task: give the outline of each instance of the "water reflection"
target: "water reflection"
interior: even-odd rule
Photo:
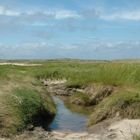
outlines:
[[[51,127],[52,130],[56,130],[71,131],[82,131],[86,130],[86,128],[87,116],[85,115],[70,111],[68,108],[67,109],[63,102],[60,98],[54,96],[53,98],[55,103],[57,107],[57,113],[53,122],[50,127]]]

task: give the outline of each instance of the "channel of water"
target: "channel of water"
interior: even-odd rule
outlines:
[[[57,108],[57,112],[55,117],[51,125],[50,126],[51,130],[66,131],[72,131],[77,132],[86,131],[87,127],[86,128],[87,116],[85,115],[80,113],[74,112],[73,112],[65,106],[64,102],[59,97],[53,96],[53,99],[55,103]]]

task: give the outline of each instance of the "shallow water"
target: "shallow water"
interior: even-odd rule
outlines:
[[[86,129],[87,116],[79,113],[73,112],[70,110],[65,106],[63,101],[59,98],[55,96],[53,98],[55,103],[57,107],[57,113],[54,120],[51,125],[50,128],[53,130],[71,131],[77,132],[81,131],[85,131],[87,128]]]

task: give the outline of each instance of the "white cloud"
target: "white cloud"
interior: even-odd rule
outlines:
[[[137,10],[133,11],[119,11],[109,14],[101,14],[100,18],[106,20],[130,20],[139,21],[140,19],[140,10]]]
[[[68,10],[61,9],[55,10],[57,9],[40,10],[36,10],[32,11],[30,10],[20,11],[14,10],[4,6],[0,6],[0,15],[7,16],[30,16],[28,17],[34,16],[32,17],[38,16],[36,17],[41,16],[43,16],[47,18],[62,19],[75,18],[79,18],[80,16],[76,11]]]
[[[59,48],[63,50],[74,50],[79,48],[79,46],[73,45],[61,45]]]
[[[62,10],[58,11],[60,10],[56,11],[55,12],[55,18],[58,19],[71,18],[80,18],[81,17],[76,11]]]
[[[9,9],[3,6],[0,6],[0,15],[9,16],[19,16],[20,14],[20,12]]]
[[[42,15],[48,17],[48,18],[61,19],[76,18],[80,18],[80,15],[75,11],[60,9],[57,10],[53,9],[49,9],[51,10],[47,10],[33,11],[29,11],[25,12],[25,14],[30,16],[39,15],[37,14]]]
[[[129,10],[120,10],[122,11],[117,10],[116,12],[107,12],[106,10],[98,9],[92,9],[84,10],[80,12],[74,10],[62,9],[40,9],[28,10],[30,9],[23,10],[19,10],[3,6],[4,5],[0,5],[0,15],[6,16],[21,17],[31,17],[36,18],[40,17],[56,19],[58,20],[63,19],[69,19],[74,18],[72,19],[86,18],[84,19],[91,18],[99,18],[105,20],[130,20],[139,21],[140,19],[140,11],[139,9],[133,10],[127,11]]]

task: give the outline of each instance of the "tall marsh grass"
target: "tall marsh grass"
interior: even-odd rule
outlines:
[[[38,68],[32,71],[37,78],[45,78],[56,79],[60,79],[64,78],[68,80],[68,85],[83,85],[93,83],[101,83],[107,85],[117,85],[115,86],[124,85],[139,85],[140,83],[140,64],[138,63],[115,63],[111,62],[97,63],[87,63],[63,62],[58,62],[60,63],[54,62],[50,62],[43,65],[42,68]]]

